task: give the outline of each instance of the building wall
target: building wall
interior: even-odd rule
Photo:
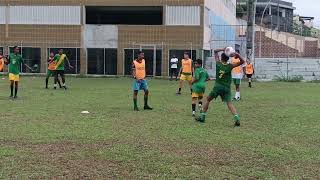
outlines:
[[[142,44],[154,44],[163,50],[162,75],[168,75],[168,53],[169,49],[194,49],[201,50],[203,46],[203,10],[204,0],[125,0],[121,1],[117,0],[53,0],[2,0],[0,3],[0,13],[5,14],[1,8],[17,8],[25,6],[34,7],[39,13],[33,14],[31,19],[24,17],[31,15],[29,11],[17,11],[20,15],[15,20],[12,16],[16,14],[8,14],[4,17],[0,17],[0,46],[7,46],[20,45],[26,47],[37,47],[41,48],[41,72],[46,72],[46,67],[47,49],[51,47],[80,48],[81,74],[85,74],[87,69],[87,48],[118,48],[118,58],[117,67],[119,76],[124,74],[123,53],[123,48],[136,48],[131,43]],[[100,38],[96,33],[109,33],[107,26],[102,27],[85,25],[83,6],[87,5],[102,6],[164,6],[164,16],[167,6],[178,6],[199,7],[201,15],[197,18],[193,18],[193,24],[189,25],[181,24],[178,26],[173,23],[168,26],[163,25],[157,26],[129,26],[123,25],[115,26],[111,34],[107,37]],[[69,20],[64,19],[64,22],[59,22],[59,19],[53,19],[49,16],[43,17],[38,14],[50,12],[57,6],[63,6],[62,9],[68,6],[79,7],[79,11],[70,16]],[[112,40],[111,44],[101,42]],[[48,11],[42,9],[48,7]],[[8,24],[2,21],[8,20]],[[66,24],[64,25],[52,25],[54,24]]]
[[[204,18],[205,16],[204,23],[204,49],[209,50],[212,48],[216,48],[221,47],[228,45],[235,44],[236,32],[236,0],[224,1],[226,0],[216,0],[214,1],[210,0],[206,0],[205,3]],[[234,42],[225,43],[229,40]]]

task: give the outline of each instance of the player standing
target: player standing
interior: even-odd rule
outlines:
[[[232,76],[233,82],[236,88],[236,92],[235,95],[234,100],[239,101],[241,99],[240,90],[241,81],[244,75],[245,71],[245,65],[240,66],[236,67],[232,70]],[[240,59],[236,57],[233,57],[231,61],[231,64],[235,65],[236,64],[240,62]],[[237,51],[237,54],[239,54],[239,51]]]
[[[59,54],[56,54],[54,58],[55,64],[55,72],[54,89],[58,88],[57,87],[57,83],[59,80],[58,78],[59,74],[62,80],[62,87],[65,89],[67,89],[65,82],[65,59],[68,63],[69,68],[73,68],[70,63],[68,57],[64,53],[63,49],[60,49],[59,52]]]
[[[14,49],[14,52],[9,54],[9,56],[5,58],[5,64],[9,65],[9,72],[10,88],[11,92],[10,94],[10,98],[14,98],[15,99],[17,98],[18,88],[18,83],[20,80],[20,76],[19,78],[21,64],[25,65],[26,67],[32,71],[32,69],[27,65],[24,62],[21,55],[19,54],[20,50],[19,47],[15,46],[14,45],[13,51]],[[15,89],[14,93],[13,95],[13,91]]]
[[[134,111],[139,111],[139,109],[137,103],[137,98],[139,90],[144,90],[144,110],[154,110],[148,104],[148,99],[149,93],[147,81],[145,80],[146,76],[146,66],[144,57],[144,53],[141,51],[140,50],[138,57],[138,59],[134,60],[132,64],[132,74],[135,80],[134,79],[133,88],[133,97],[134,107]]]
[[[46,89],[48,89],[48,82],[50,77],[55,75],[55,68],[56,64],[55,66],[54,56],[55,56],[53,52],[51,52],[48,60],[48,67],[46,79]],[[58,78],[58,83],[60,88],[62,88],[61,84],[59,79]]]
[[[254,73],[254,67],[250,60],[248,58],[246,68],[246,75],[248,79],[248,87],[251,88],[252,88],[252,77]]]
[[[177,82],[178,76],[178,67],[179,59],[175,56],[177,55],[173,55],[173,56],[170,61],[170,80],[171,82],[174,74],[176,80]]]
[[[188,81],[190,87],[191,95],[192,93],[192,79],[194,70],[193,69],[193,63],[191,59],[189,57],[189,53],[187,52],[184,53],[184,58],[181,62],[182,66],[179,73],[180,75],[180,79],[178,92],[175,94],[180,95],[181,95],[181,91],[183,84],[184,81]]]
[[[230,64],[228,63],[229,57],[224,53],[221,54],[221,61],[219,57],[219,52],[222,52],[226,49],[218,49],[214,51],[215,55],[216,63],[216,80],[215,85],[212,91],[207,98],[207,100],[204,105],[203,108],[203,112],[199,118],[195,119],[200,122],[205,122],[206,114],[208,110],[210,102],[214,99],[215,99],[219,96],[221,97],[222,101],[226,102],[228,107],[230,111],[234,116],[235,124],[233,125],[238,126],[240,126],[240,117],[237,112],[237,111],[233,105],[231,99],[231,92],[230,85],[231,87],[232,76],[231,74],[233,69],[242,65],[244,62],[243,58],[237,53],[234,54],[234,57],[239,58],[240,62],[239,62],[235,64]]]
[[[197,59],[195,62],[195,72],[194,77],[192,83],[193,84],[192,87],[193,92],[192,93],[192,115],[195,116],[196,110],[196,104],[198,101],[198,105],[201,113],[202,110],[202,100],[205,92],[206,82],[207,81],[209,80],[209,76],[207,72],[203,67],[202,69],[202,64],[203,64],[201,59]]]

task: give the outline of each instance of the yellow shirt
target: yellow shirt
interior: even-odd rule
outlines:
[[[134,60],[135,72],[136,79],[141,80],[145,78],[146,76],[145,61],[143,58],[141,62],[139,62],[136,60]]]
[[[190,59],[182,59],[182,73],[187,74],[192,74],[192,60]]]

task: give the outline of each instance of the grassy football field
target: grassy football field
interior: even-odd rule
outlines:
[[[149,80],[151,94],[150,105],[155,108],[153,112],[147,111],[133,112],[131,86],[133,80],[124,78],[116,79],[95,79],[67,78],[68,90],[53,90],[51,81],[51,90],[44,89],[44,78],[23,77],[19,89],[19,99],[14,101],[9,100],[9,85],[7,80],[0,80],[0,179],[28,179],[32,178],[47,179],[65,178],[70,179],[103,179],[107,178],[138,179],[172,178],[187,179],[215,179],[228,178],[233,179],[246,178],[300,179],[305,178],[320,179],[320,85],[315,83],[281,83],[275,82],[255,83],[253,89],[247,88],[245,82],[242,86],[242,101],[235,104],[242,118],[241,128],[233,128],[233,120],[225,105],[219,100],[211,104],[205,125],[195,122],[191,116],[191,98],[186,87],[183,95],[178,97],[175,94],[177,83],[163,80]],[[142,110],[143,97],[141,93],[138,100]],[[213,82],[208,83],[207,94],[212,89]],[[81,114],[81,111],[89,111],[91,114]]]

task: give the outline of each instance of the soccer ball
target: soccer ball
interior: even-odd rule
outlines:
[[[225,54],[229,57],[231,57],[235,54],[235,50],[231,47],[227,47],[225,50]]]

